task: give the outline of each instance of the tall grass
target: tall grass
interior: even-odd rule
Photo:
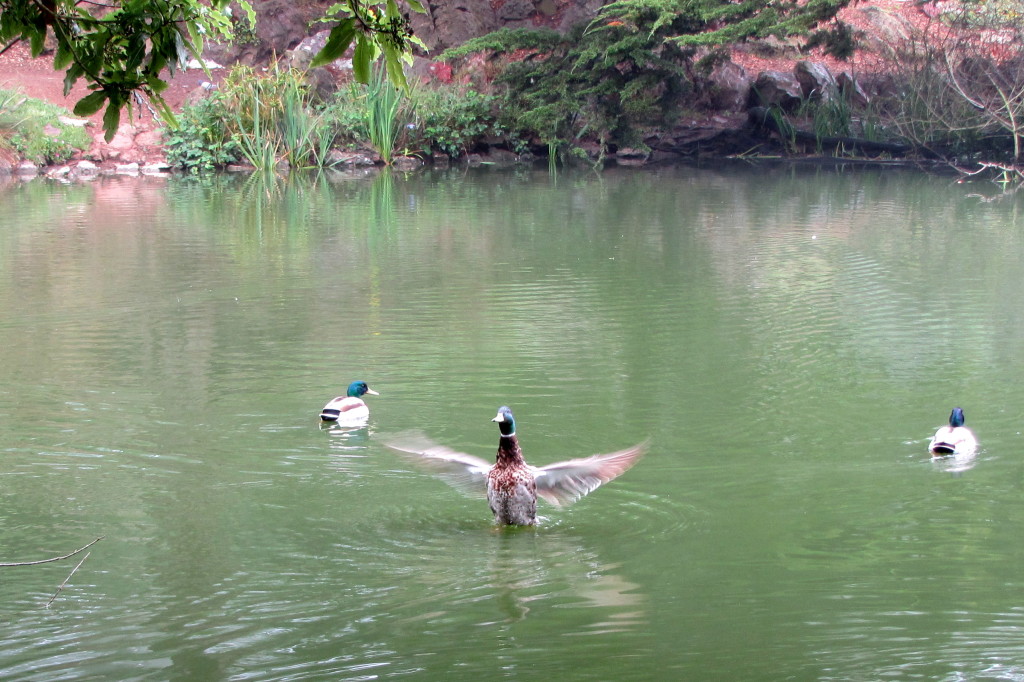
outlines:
[[[9,90],[0,90],[0,134],[4,135],[13,133],[18,127],[26,122],[27,118],[24,108],[26,100],[25,96],[15,91]]]
[[[392,163],[400,130],[399,115],[402,102],[402,95],[391,83],[382,69],[377,69],[365,90],[366,106],[364,116],[365,133],[371,144],[380,156],[383,162],[388,165]]]
[[[233,134],[246,160],[258,169],[273,168],[283,163],[295,168],[321,167],[327,163],[327,153],[334,141],[333,129],[320,114],[314,113],[308,86],[301,71],[280,68],[274,63],[267,74],[260,76],[247,67],[236,67],[229,76],[224,87],[226,108],[233,113]]]

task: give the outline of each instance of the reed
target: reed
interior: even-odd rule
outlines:
[[[293,168],[321,167],[326,164],[327,153],[334,141],[334,131],[321,114],[314,113],[307,84],[302,73],[295,70],[281,69],[275,63],[265,75],[258,75],[250,70],[243,69],[228,83],[229,109],[234,112],[235,136],[243,155],[249,163],[258,169],[274,168],[283,163]]]
[[[393,160],[400,130],[399,116],[402,100],[401,94],[388,79],[383,70],[377,69],[365,90],[366,106],[364,114],[364,121],[366,136],[385,164],[390,165]]]

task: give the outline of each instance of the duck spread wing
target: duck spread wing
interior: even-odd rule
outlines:
[[[557,506],[570,504],[623,473],[635,464],[638,459],[647,451],[649,442],[645,441],[635,446],[616,452],[565,461],[534,469],[537,495]]]
[[[471,494],[482,495],[486,493],[486,477],[491,467],[490,463],[478,457],[457,451],[436,443],[419,432],[409,432],[391,437],[385,441],[387,447],[406,456],[412,456],[416,462],[436,474],[452,486]]]

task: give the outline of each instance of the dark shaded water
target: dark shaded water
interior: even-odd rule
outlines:
[[[1022,393],[1024,381],[1024,248],[1019,198],[915,173],[742,168],[550,176],[545,172],[353,177],[266,186],[243,181],[103,180],[84,187],[35,182],[0,193],[0,562],[57,556],[103,536],[51,606],[45,605],[80,559],[0,570],[0,677],[7,679],[528,679],[1024,679]],[[568,509],[545,508],[542,527],[522,532],[494,529],[485,502],[465,497],[382,447],[387,433],[416,428],[457,449],[490,458],[496,445],[495,409],[511,405],[527,457],[538,465],[652,439],[651,453],[626,475]],[[365,430],[321,429],[317,411],[356,377],[380,391]],[[962,406],[983,447],[972,461],[930,461],[925,444],[955,404]]]

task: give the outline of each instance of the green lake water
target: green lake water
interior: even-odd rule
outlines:
[[[101,179],[87,185],[7,182],[0,196],[0,562],[58,557],[103,536],[58,594],[58,589],[85,554],[38,566],[0,567],[0,678],[7,680],[569,679],[574,680],[1023,680],[1024,669],[1024,196],[918,173],[738,166],[549,175],[545,170],[343,175],[268,185],[242,179]],[[485,500],[464,495],[383,446],[389,435],[414,428],[455,449],[490,459],[498,441],[493,417],[500,404],[512,407],[526,458],[537,465],[622,448],[650,437],[650,450],[635,468],[567,509],[543,505],[537,529],[495,529]],[[356,378],[378,391],[365,429],[326,428],[317,422],[320,408]],[[927,440],[959,404],[982,445],[977,457],[931,460]]]

